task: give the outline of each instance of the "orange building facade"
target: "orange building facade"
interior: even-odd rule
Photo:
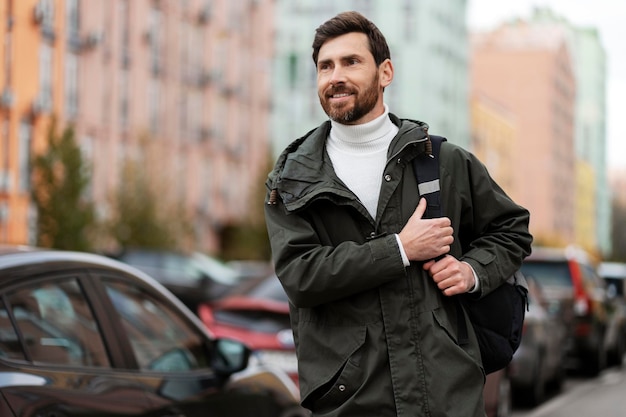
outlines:
[[[193,222],[195,233],[193,247],[210,253],[218,247],[217,235],[223,226],[245,219],[249,212],[252,196],[262,182],[268,160],[269,144],[268,131],[271,63],[273,47],[273,0],[230,1],[226,0],[10,0],[0,2],[0,18],[12,23],[2,28],[0,48],[3,64],[0,70],[0,136],[1,140],[0,241],[16,243],[34,243],[34,215],[30,202],[29,155],[43,150],[50,120],[56,116],[60,127],[73,126],[79,143],[91,163],[93,183],[90,192],[101,217],[109,214],[111,195],[123,180],[122,168],[128,160],[143,160],[154,181],[162,184],[161,204],[182,204]]]
[[[60,63],[64,52],[64,45],[54,39],[63,24],[63,16],[53,13],[54,7],[63,2],[51,0],[41,4],[36,0],[11,0],[0,3],[0,14],[3,23],[1,31],[0,54],[3,64],[0,70],[0,89],[2,96],[0,103],[0,159],[1,163],[0,172],[0,238],[2,242],[17,243],[32,243],[34,216],[30,203],[30,163],[31,151],[42,150],[43,138],[50,122],[50,114],[62,111],[61,95],[57,91],[63,88]]]

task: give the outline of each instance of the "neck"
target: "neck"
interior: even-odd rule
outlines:
[[[346,125],[331,120],[331,130],[330,134],[333,140],[340,142],[345,146],[357,146],[361,147],[377,146],[377,140],[387,136],[395,126],[389,118],[388,106],[384,105],[384,110],[382,114],[376,118],[366,123],[355,125]]]

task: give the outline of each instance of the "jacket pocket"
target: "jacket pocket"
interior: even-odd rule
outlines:
[[[455,311],[454,316],[456,320],[451,320],[450,315],[451,313],[442,308],[437,308],[432,311],[434,319],[437,324],[445,333],[458,349],[460,349],[470,356],[477,364],[481,364],[480,354],[476,338],[472,326],[462,309],[461,310],[457,310],[461,306],[457,306],[452,310]],[[457,320],[465,320],[467,330],[469,339],[468,343],[460,345],[459,341],[458,326]],[[460,311],[460,316],[458,313]]]
[[[306,407],[318,412],[335,409],[353,395],[362,384],[363,374],[361,361],[367,332],[365,327],[332,326],[316,331],[304,331],[299,334],[314,335],[326,334],[323,338],[317,337],[303,338],[299,339],[299,369],[300,385],[302,396],[302,404]],[[308,322],[305,326],[315,326],[315,324]]]
[[[458,330],[452,324],[448,318],[446,312],[440,308],[437,308],[432,311],[434,318],[436,322],[439,326],[454,342],[454,343],[458,345]]]

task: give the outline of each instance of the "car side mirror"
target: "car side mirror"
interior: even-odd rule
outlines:
[[[229,375],[247,368],[251,351],[244,343],[230,339],[218,339],[214,341],[212,361],[212,367],[218,374]]]

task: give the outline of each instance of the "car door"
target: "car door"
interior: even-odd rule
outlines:
[[[213,370],[212,343],[191,314],[183,313],[176,303],[140,284],[122,280],[115,276],[95,273],[100,275],[104,290],[111,305],[108,311],[116,313],[120,325],[116,331],[120,339],[127,339],[129,364],[138,368],[137,378],[145,388],[151,405],[150,416],[203,417],[229,417],[246,416],[253,417],[295,415],[299,414],[285,414],[285,409],[294,408],[295,401],[291,393],[272,389],[266,373],[264,383],[237,384]],[[280,380],[274,384],[280,389]]]
[[[149,403],[144,390],[136,381],[132,372],[116,370],[114,365],[121,360],[116,351],[115,341],[106,340],[101,330],[108,325],[95,317],[92,305],[86,295],[84,271],[36,274],[15,279],[16,284],[2,290],[0,305],[0,386],[4,397],[17,417],[27,417],[130,416],[137,416],[146,411]]]

